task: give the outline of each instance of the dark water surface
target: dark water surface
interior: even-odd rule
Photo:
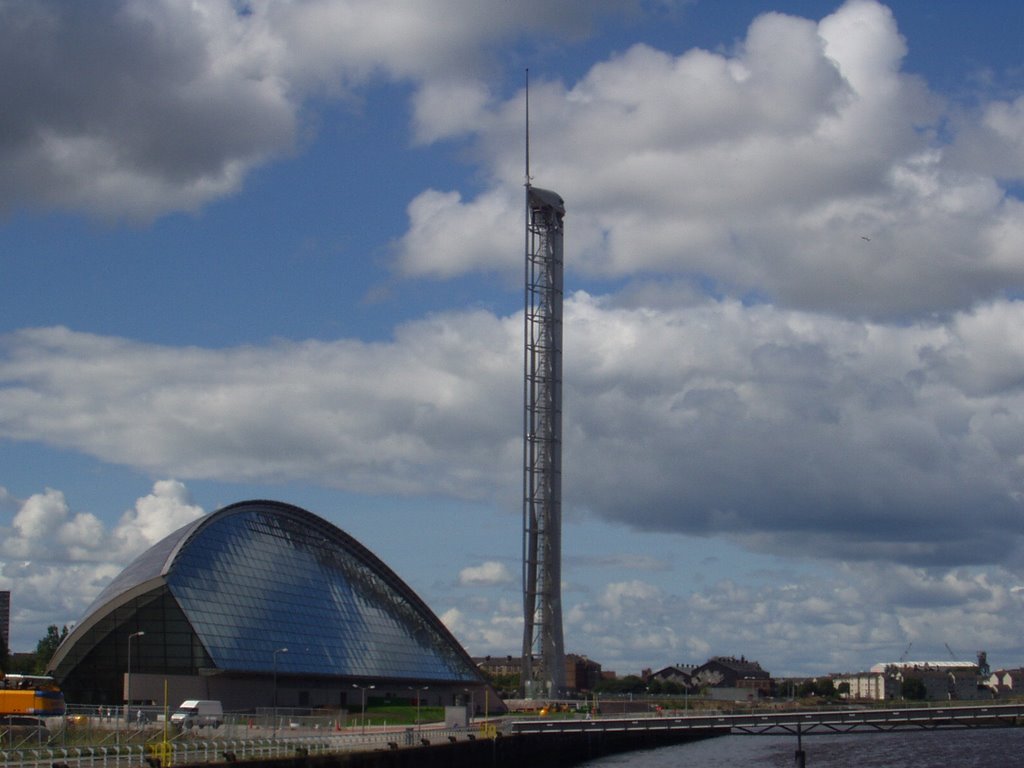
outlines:
[[[803,743],[807,768],[1024,768],[1024,727],[991,729],[895,732],[804,736]],[[766,736],[732,735],[683,745],[616,755],[585,763],[585,768],[793,768],[797,744],[795,736]]]

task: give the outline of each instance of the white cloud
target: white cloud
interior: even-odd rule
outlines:
[[[463,612],[456,608],[451,608],[440,615],[439,618],[449,631],[456,635],[465,631],[465,622]]]
[[[15,516],[13,522],[14,536],[7,539],[5,543],[9,545],[19,539],[23,541],[40,541],[58,527],[68,516],[68,509],[62,493],[48,489],[45,493],[35,495],[26,502]]]
[[[30,205],[85,211],[106,217],[147,219],[172,211],[191,211],[238,190],[250,170],[292,150],[302,129],[301,111],[308,101],[322,96],[353,101],[360,87],[379,77],[420,84],[438,78],[473,96],[460,101],[467,117],[484,93],[463,73],[484,71],[492,60],[492,46],[530,31],[542,38],[584,34],[595,15],[627,12],[633,3],[591,2],[546,3],[537,1],[498,4],[448,0],[426,3],[413,0],[299,0],[262,0],[241,4],[228,0],[120,0],[102,3],[73,4],[44,0],[33,4],[7,3],[0,7],[0,98],[6,106],[0,124],[0,211]],[[437,101],[429,86],[416,101],[421,138],[430,138],[453,126],[436,108]]]
[[[721,303],[676,310],[616,308],[577,296],[566,316],[567,349],[575,351],[567,392],[566,495],[609,517],[646,528],[739,537],[752,547],[785,552],[797,535],[811,552],[855,559],[887,558],[924,562],[1008,560],[1018,544],[1005,538],[1006,522],[1017,514],[1021,447],[1011,426],[1019,409],[1019,345],[1011,330],[1020,320],[1021,306],[1003,303],[956,316],[950,324],[903,326],[865,325],[806,314]],[[971,525],[956,525],[964,507],[975,511]],[[602,463],[602,457],[614,457],[617,472]],[[981,330],[992,324],[1010,334]]]
[[[317,479],[355,489],[403,492],[430,488],[458,496],[489,494],[501,462],[518,462],[518,440],[503,427],[513,419],[519,397],[511,351],[521,328],[483,313],[440,316],[399,329],[394,344],[285,342],[263,349],[210,350],[161,348],[55,329],[24,331],[8,338],[10,357],[5,356],[0,431],[14,439],[36,439],[44,432],[59,444],[79,444],[107,460],[147,468],[176,467],[164,474],[192,477],[251,479],[261,477]],[[474,461],[451,463],[455,450],[473,453]],[[38,407],[47,401],[60,401],[59,413]],[[112,405],[95,411],[99,401]]]
[[[297,126],[296,104],[287,84],[275,70],[275,46],[256,30],[256,22],[236,15],[230,2],[191,3],[126,1],[73,6],[55,2],[7,5],[0,9],[0,47],[5,78],[0,90],[7,107],[0,153],[5,159],[0,177],[0,208],[31,204],[86,210],[106,216],[150,217],[168,210],[193,210],[209,200],[237,190],[247,169],[292,146]]]
[[[760,16],[733,50],[672,53],[639,44],[597,63],[575,82],[535,82],[531,89],[536,182],[566,196],[569,274],[634,281],[612,296],[571,295],[566,302],[565,507],[648,531],[729,538],[748,549],[843,564],[841,574],[788,586],[724,580],[691,592],[658,582],[658,562],[640,559],[645,579],[602,584],[565,609],[577,648],[630,672],[662,656],[667,663],[761,648],[779,668],[821,671],[825,646],[835,658],[895,655],[906,643],[958,632],[994,649],[1017,650],[1012,616],[1019,615],[1024,414],[1024,304],[1013,300],[1024,279],[1024,205],[1006,189],[1024,175],[1020,98],[954,107],[901,69],[908,45],[884,5],[854,0],[819,22],[776,14]],[[505,3],[483,10],[479,2],[254,1],[243,14],[229,1],[65,3],[0,4],[0,137],[0,211],[36,204],[142,218],[199,207],[238,188],[250,169],[293,148],[309,98],[351,98],[377,77],[413,83],[411,136],[422,143],[469,137],[485,187],[478,195],[428,188],[408,202],[409,231],[393,243],[400,275],[445,279],[480,270],[521,275],[522,98],[499,99],[485,83],[487,47],[529,31],[571,36],[617,3]],[[72,450],[166,478],[312,482],[368,493],[514,499],[521,469],[521,317],[456,311],[405,324],[389,342],[288,342],[226,349],[172,348],[54,328],[23,330],[0,338],[0,437]],[[38,617],[75,616],[132,555],[201,513],[178,481],[160,481],[110,528],[51,489],[20,500],[0,488],[0,584],[15,585]],[[442,614],[473,652],[506,653],[521,641],[521,605],[483,600]],[[505,583],[500,561],[463,570],[462,583]]]
[[[487,561],[479,565],[463,568],[459,573],[459,584],[465,586],[490,586],[510,583],[514,578],[505,563],[496,561]]]
[[[109,531],[97,516],[88,512],[72,512],[62,492],[48,489],[23,501],[15,501],[17,508],[10,525],[0,525],[0,557],[5,558],[6,565],[17,568],[34,568],[33,563],[60,564],[67,562],[78,564],[90,562],[102,569],[128,561],[167,535],[203,515],[202,509],[189,503],[187,491],[181,481],[167,480],[155,483],[151,494],[137,499],[134,508],[125,512],[117,524]]]
[[[501,273],[520,266],[517,258],[522,248],[522,219],[512,213],[517,204],[522,205],[522,196],[513,197],[508,189],[500,189],[480,196],[469,203],[463,203],[458,193],[429,190],[420,193],[408,206],[410,228],[396,245],[401,258],[396,266],[405,277],[450,278],[478,268]]]
[[[680,584],[679,574],[667,574],[663,581],[632,579],[602,583],[594,596],[565,602],[566,651],[582,652],[621,674],[637,673],[644,667],[675,663],[698,663],[715,654],[746,654],[777,674],[817,674],[826,671],[852,671],[895,658],[912,641],[916,656],[945,658],[947,643],[965,660],[984,648],[994,663],[1016,663],[1024,649],[1020,644],[1017,618],[1024,607],[1024,594],[1017,577],[1002,568],[918,568],[880,563],[820,564],[796,579],[787,573],[746,573],[738,563],[735,579],[722,579],[700,586]],[[0,587],[16,593],[14,621],[23,636],[42,636],[48,624],[73,623],[96,595],[137,553],[106,547],[109,557],[96,561],[90,532],[77,549],[67,540],[70,522],[90,516],[74,511],[59,491],[50,490],[18,504],[24,520],[37,514],[40,507],[50,505],[54,531],[37,541],[48,545],[52,558],[29,560],[0,555]],[[445,596],[424,594],[447,627],[474,656],[516,654],[522,634],[522,608],[517,595],[480,596],[467,602],[462,589]],[[155,509],[163,507],[175,523],[190,521],[202,512],[189,503],[186,489],[178,481],[159,481],[149,495],[140,498],[106,538],[118,538],[121,527],[145,528],[139,520],[150,519],[154,524],[141,546],[150,546],[163,532]],[[505,569],[490,562],[466,571],[487,576]],[[574,579],[573,566],[567,563],[567,579]],[[1,532],[9,538],[14,526]]]
[[[439,616],[448,628],[472,656],[503,656],[511,654],[518,655],[523,633],[522,604],[506,599],[493,600],[486,599],[479,604],[465,610],[454,606],[440,612]],[[429,601],[436,611],[438,604],[446,601],[445,597]]]
[[[566,301],[564,503],[639,529],[727,537],[753,550],[830,558],[947,566],[1000,563],[1016,569],[1024,559],[1016,524],[1024,498],[1023,347],[1017,330],[1024,322],[1024,303],[1001,300],[939,320],[907,324],[868,323],[733,301],[634,307],[628,301],[577,294]],[[0,341],[0,430],[7,439],[48,443],[164,476],[226,480],[309,480],[358,492],[436,494],[475,499],[514,497],[521,457],[520,319],[471,312],[441,314],[400,327],[393,342],[287,342],[225,350],[175,349],[53,329],[22,330]],[[44,527],[41,515],[67,514],[60,499],[39,500],[39,510],[24,513],[26,531]],[[142,514],[124,524],[124,536],[150,538],[154,519]],[[29,548],[34,540],[25,534],[4,544]],[[85,538],[90,521],[80,517],[73,527]]]
[[[204,511],[198,506],[191,504],[187,490],[182,482],[175,480],[162,480],[154,484],[152,493],[137,500],[134,508],[124,513],[113,533],[113,539],[117,542],[121,551],[138,554],[176,530],[202,516]]]
[[[998,569],[988,574],[954,571],[841,565],[837,570],[826,569],[795,584],[761,576],[757,587],[726,579],[683,594],[640,582],[608,584],[599,599],[574,604],[566,615],[566,634],[590,655],[621,674],[638,673],[644,666],[701,662],[712,655],[746,655],[776,674],[820,674],[824,671],[858,671],[875,663],[895,660],[910,641],[923,657],[948,658],[944,644],[951,644],[965,660],[973,659],[974,651],[987,649],[995,663],[1013,664],[1021,652],[1016,618],[1022,596],[1013,592],[1014,577]],[[918,599],[921,594],[945,593],[940,601]]]
[[[969,116],[929,91],[923,81],[900,70],[907,47],[888,8],[870,0],[851,0],[819,23],[773,13],[758,17],[733,53],[692,50],[676,56],[641,44],[596,65],[574,84],[538,83],[531,88],[532,152],[537,185],[554,187],[566,199],[566,269],[591,277],[682,276],[734,296],[753,294],[776,304],[854,316],[905,317],[964,308],[1024,285],[1024,211],[1001,181],[1021,178],[1020,103],[996,102]],[[514,251],[515,239],[492,221],[518,222],[521,202],[508,192],[522,185],[521,141],[510,140],[522,126],[522,95],[481,110],[479,98],[465,119],[474,125],[480,162],[491,170],[492,186],[473,200],[432,189],[410,206],[410,230],[400,244],[398,267],[404,274],[446,275],[499,268],[493,253]]]
[[[950,162],[999,178],[1020,179],[1024,173],[1024,95],[1011,100],[996,100],[986,104],[977,112],[968,113],[958,120],[959,131],[956,142],[950,149]]]
[[[204,514],[201,509],[189,503],[187,491],[179,481],[168,480],[155,482],[152,493],[136,500],[134,508],[124,513],[120,521],[109,530],[93,513],[72,511],[62,492],[50,488],[23,500],[15,500],[6,489],[0,487],[0,499],[11,499],[16,509],[10,524],[0,517],[0,589],[12,590],[12,626],[22,638],[35,627],[37,637],[42,637],[48,624],[71,624],[80,618],[84,610],[107,584],[136,556],[169,533]],[[15,651],[29,649],[11,640]]]

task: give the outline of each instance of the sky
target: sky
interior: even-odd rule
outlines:
[[[357,538],[408,582],[474,656],[518,654],[521,648],[524,86],[529,70],[531,182],[565,198],[563,596],[566,648],[621,674],[742,654],[778,676],[858,671],[897,658],[970,660],[983,649],[994,667],[1024,666],[1024,70],[1019,53],[1024,11],[1016,1],[616,0],[194,0],[0,1],[0,590],[12,591],[12,651],[32,650],[49,625],[73,624],[106,583],[146,547],[194,518],[243,499],[272,498],[309,509]]]

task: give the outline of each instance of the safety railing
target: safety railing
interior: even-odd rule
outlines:
[[[146,766],[154,768],[205,763],[221,763],[264,758],[276,758],[356,751],[398,749],[479,738],[485,734],[472,727],[439,728],[425,727],[421,729],[408,728],[385,730],[371,730],[365,733],[331,732],[267,735],[253,737],[195,738],[168,740],[157,738],[138,744],[108,744],[69,746],[17,746],[13,748],[0,747],[0,768],[120,768]]]

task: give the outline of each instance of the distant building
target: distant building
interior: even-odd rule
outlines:
[[[0,649],[5,649],[10,650],[9,642],[10,634],[10,591],[0,591]]]
[[[941,661],[907,661],[875,664],[870,670],[870,674],[883,675],[887,678],[884,689],[887,698],[901,698],[904,681],[912,679],[920,680],[924,687],[926,700],[935,701],[990,699],[993,695],[987,684],[988,678],[980,675],[981,667],[977,663],[962,661]]]
[[[670,682],[676,684],[687,690],[693,689],[695,684],[694,679],[695,672],[699,668],[695,665],[688,665],[681,664],[677,665],[671,665],[650,673],[646,679],[655,680],[665,683]]]
[[[565,684],[568,692],[591,692],[602,679],[602,668],[600,664],[583,655],[575,654],[565,654],[566,677]]]
[[[1020,668],[1014,669],[1000,669],[992,672],[986,680],[987,686],[992,692],[997,697],[1001,696],[1020,695],[1024,688],[1024,669]]]
[[[695,669],[692,676],[694,687],[701,689],[706,688],[712,699],[742,701],[771,696],[772,692],[772,684],[770,673],[762,668],[758,662],[734,657],[719,656],[712,658]]]
[[[899,698],[901,693],[900,681],[882,672],[861,672],[834,676],[833,681],[837,691],[846,699],[862,701],[883,701]],[[843,691],[841,687],[845,683],[848,690]]]
[[[485,673],[492,676],[519,675],[521,672],[521,657],[508,655],[504,656],[495,656],[493,657],[488,655],[483,657],[474,657],[473,661],[480,670]]]
[[[565,661],[565,688],[567,693],[590,692],[605,677],[600,664],[581,654],[567,654],[563,657]],[[474,657],[473,661],[481,672],[493,677],[520,675],[522,668],[521,656],[494,656]]]

